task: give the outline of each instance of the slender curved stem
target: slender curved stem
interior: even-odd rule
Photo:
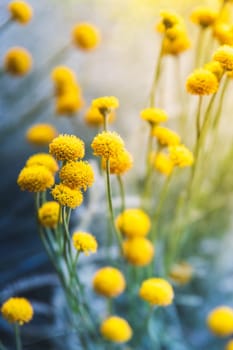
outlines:
[[[121,175],[117,175],[117,178],[120,190],[121,200],[121,213],[125,211],[126,206],[125,199],[125,194],[123,180]]]
[[[198,105],[196,119],[196,138],[197,142],[200,136],[201,130],[201,110],[203,98],[201,97],[203,96],[199,96]]]
[[[227,75],[226,77],[222,88],[221,94],[219,100],[218,106],[213,122],[213,129],[216,129],[218,127],[221,116],[222,109],[223,105],[224,96],[227,88],[230,81],[230,79]]]
[[[150,107],[154,107],[155,103],[155,93],[157,86],[161,71],[161,66],[163,54],[163,39],[162,41],[158,58],[155,68],[154,74],[153,81],[150,93],[149,102]]]

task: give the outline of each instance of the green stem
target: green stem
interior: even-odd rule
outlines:
[[[150,93],[149,102],[150,107],[154,107],[155,103],[155,93],[158,82],[160,76],[161,70],[161,66],[163,54],[163,39],[162,41],[158,58],[157,63],[155,67],[154,76],[152,85]]]
[[[12,19],[11,17],[5,21],[0,27],[0,31],[2,31],[8,28],[8,27],[12,22],[13,24]]]
[[[198,68],[200,64],[201,66],[202,57],[201,55],[203,50],[203,46],[205,33],[203,27],[200,27],[196,43],[196,56],[194,66],[195,64],[195,68]]]
[[[149,133],[147,149],[146,156],[146,172],[144,180],[144,185],[142,188],[141,206],[144,207],[147,205],[145,203],[147,199],[150,191],[150,183],[152,172],[151,155],[153,148],[153,137],[152,130],[153,126],[151,124],[150,126],[150,133]]]
[[[119,185],[121,200],[121,213],[123,213],[124,212],[126,207],[125,198],[125,194],[123,180],[121,175],[117,175],[117,180]]]
[[[218,127],[221,115],[223,104],[224,96],[227,88],[230,81],[230,79],[227,75],[226,77],[222,88],[221,94],[219,100],[218,106],[214,119],[213,124],[213,128],[214,130]]]
[[[16,350],[22,350],[22,344],[20,334],[20,329],[18,324],[16,323],[14,327],[15,331],[16,348]]]
[[[201,111],[202,103],[203,99],[202,96],[199,96],[197,112],[196,119],[196,142],[198,141],[200,136],[201,130]]]

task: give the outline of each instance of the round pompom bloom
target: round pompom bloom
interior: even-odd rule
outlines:
[[[21,326],[22,325],[31,321],[34,312],[31,304],[27,299],[23,298],[15,297],[13,297],[4,302],[1,308],[1,312],[4,319],[5,319],[10,323],[15,323]]]
[[[216,93],[218,89],[219,85],[218,80],[214,74],[210,71],[206,69],[200,68],[202,69],[197,69],[192,73],[189,75],[186,81],[186,88],[188,93],[201,96],[204,95],[208,95]]]
[[[152,124],[156,124],[164,122],[166,122],[168,118],[167,114],[164,110],[157,108],[148,108],[143,110],[142,110],[140,115],[143,120],[147,121]]]
[[[181,16],[174,11],[172,11],[164,10],[160,12],[160,16],[162,17],[162,21],[157,24],[156,29],[158,31],[161,33],[167,32],[165,31],[170,28],[171,28],[176,25],[183,24],[183,20]]]
[[[76,162],[70,161],[72,162],[67,162],[61,169],[59,175],[62,182],[64,184],[73,189],[77,188],[82,189],[86,191],[88,187],[92,186],[92,185],[94,181],[94,172],[92,167],[88,162],[80,161]]]
[[[59,220],[59,217],[60,207],[58,203],[54,201],[48,201],[41,206],[38,211],[38,218],[40,223],[43,227],[56,228]]]
[[[54,199],[58,201],[60,204],[60,205],[69,207],[73,209],[81,205],[83,201],[83,196],[81,191],[77,189],[72,189],[67,186],[62,184],[58,184],[52,189],[51,193]]]
[[[108,159],[111,157],[115,157],[124,150],[124,142],[120,136],[116,132],[112,132],[104,131],[95,136],[91,145],[92,148],[94,152],[94,155],[104,157],[102,158]]]
[[[104,118],[102,112],[101,114],[98,108],[91,107],[86,111],[84,119],[87,125],[88,124],[89,126],[93,126],[97,127],[103,125],[104,121]],[[115,119],[115,114],[112,110],[111,112],[107,114],[107,121],[108,123],[112,123]]]
[[[68,67],[66,66],[60,65],[62,66],[57,66],[52,70],[51,74],[51,78],[54,83],[57,87],[62,87],[67,84],[74,83],[76,83],[76,76],[74,71]]]
[[[169,274],[169,277],[175,282],[180,285],[184,285],[188,283],[191,279],[193,275],[193,269],[191,265],[185,262],[184,262],[177,264],[173,265]]]
[[[59,136],[53,139],[49,146],[49,151],[57,160],[68,161],[80,159],[84,157],[85,153],[84,142],[79,138],[74,135],[60,134]]]
[[[142,299],[146,301],[150,304],[154,306],[154,305],[161,306],[166,306],[170,305],[173,301],[174,296],[174,292],[172,287],[170,283],[165,280],[161,278],[149,278],[143,282],[140,288],[139,295]]]
[[[26,166],[41,165],[42,165],[49,169],[53,174],[57,172],[59,168],[58,165],[58,164],[54,158],[50,155],[46,153],[37,153],[28,158],[27,163],[26,161]]]
[[[6,71],[7,72],[14,76],[23,76],[25,75],[31,70],[32,66],[32,57],[30,53],[25,49],[20,47],[14,47],[10,49],[9,49],[4,58],[4,67]]]
[[[110,111],[119,107],[119,102],[117,98],[113,96],[106,96],[104,97],[100,97],[92,101],[92,106],[93,108],[97,108],[102,114],[108,113]]]
[[[11,15],[11,18],[16,21],[23,25],[28,23],[31,19],[33,15],[33,10],[32,8],[27,2],[23,1],[11,1],[8,6],[8,9]]]
[[[180,136],[175,132],[165,127],[158,126],[154,127],[151,134],[157,138],[157,140],[161,146],[175,146],[180,144]]]
[[[233,334],[233,309],[229,307],[225,306],[220,306],[212,310],[208,315],[207,320],[207,324],[212,333],[218,336],[220,336],[224,337]]]
[[[73,28],[72,35],[73,41],[76,46],[86,51],[92,50],[96,48],[99,45],[100,41],[100,33],[98,29],[93,25],[88,23],[79,23]]]
[[[160,152],[156,155],[154,163],[154,168],[161,173],[166,176],[169,176],[172,172],[174,168],[174,165],[169,156],[165,153]]]
[[[72,237],[73,245],[77,251],[82,252],[84,252],[85,255],[89,255],[91,253],[95,253],[97,250],[98,246],[97,242],[95,238],[92,234],[86,232],[78,231],[79,232],[75,232]]]
[[[230,340],[226,345],[225,350],[233,350],[233,340]]]
[[[169,154],[170,158],[174,165],[175,166],[182,167],[180,168],[185,167],[192,166],[193,162],[194,164],[194,159],[193,154],[188,148],[183,145],[179,145],[177,146],[170,146],[169,149]]]
[[[138,237],[143,237],[147,235],[148,234],[151,227],[151,223],[150,218],[143,210],[135,208],[129,208],[131,209],[126,209],[124,212],[120,213],[116,219],[116,224],[117,228],[121,231],[121,233],[129,238]]]
[[[200,7],[196,7],[192,12],[190,17],[191,21],[195,24],[197,24],[205,28],[209,26],[213,25],[218,17],[218,12],[213,10],[212,8],[205,6],[198,6]]]
[[[218,62],[222,65],[223,69],[231,71],[233,70],[233,49],[231,46],[227,45],[223,45],[216,50],[213,56],[213,59]]]
[[[209,63],[205,64],[204,68],[208,70],[214,74],[218,80],[218,82],[221,78],[224,72],[224,71],[220,63],[216,61],[210,61]]]
[[[41,146],[48,145],[57,135],[58,134],[56,129],[50,124],[37,124],[35,125],[34,125],[27,130],[26,137],[27,141],[32,144],[37,146]]]
[[[127,321],[125,319],[115,316],[110,316],[102,322],[100,329],[100,332],[103,337],[109,341],[111,341],[117,343],[123,343],[129,341],[131,338],[133,333],[131,328]]]
[[[221,22],[217,22],[213,28],[213,34],[215,38],[219,41],[220,45],[227,45],[232,46],[233,44],[233,28],[232,24],[230,24],[223,22],[219,21]]]
[[[110,173],[112,174],[121,175],[128,171],[132,168],[133,164],[133,159],[130,153],[125,149],[123,151],[116,155],[116,157],[113,157],[109,158],[110,166]],[[102,165],[103,169],[106,169],[106,161],[103,157],[102,159]]]
[[[111,298],[116,297],[121,294],[124,290],[126,285],[125,279],[122,273],[118,269],[111,267],[105,267],[100,269],[99,269],[94,276],[93,281],[93,287],[96,293],[97,293],[103,296]]]
[[[125,259],[131,264],[137,266],[145,266],[149,264],[152,260],[154,255],[154,247],[152,243],[147,239],[143,237],[136,237],[134,238],[126,239],[123,243],[123,251]]]
[[[42,192],[51,187],[54,185],[54,177],[50,170],[44,166],[40,165],[35,165],[28,167],[24,167],[21,171],[18,176],[17,183],[21,189],[22,190],[26,190],[30,192]]]
[[[174,39],[172,39],[172,40],[166,37],[164,38],[163,43],[163,47],[162,49],[163,55],[178,55],[185,51],[189,49],[191,45],[191,42],[186,32],[184,31],[183,30],[183,34],[178,36]]]
[[[57,97],[56,102],[56,113],[60,115],[67,115],[71,116],[73,115],[83,107],[84,103],[84,101],[82,97],[79,93],[74,92],[72,88],[71,91],[68,91],[61,95]]]

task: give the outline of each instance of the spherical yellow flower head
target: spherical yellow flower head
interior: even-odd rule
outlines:
[[[85,114],[84,121],[90,126],[98,127],[99,126],[103,125],[104,121],[103,114],[101,113],[100,112],[98,108],[90,107]],[[115,118],[115,114],[114,111],[111,111],[111,112],[107,114],[107,122],[110,123],[114,122]]]
[[[119,106],[119,102],[117,98],[113,96],[104,96],[106,97],[101,97],[93,100],[92,102],[92,106],[93,108],[97,108],[100,112],[101,114],[105,116],[113,110],[118,108]]]
[[[26,133],[26,138],[28,142],[34,145],[39,146],[44,146],[49,144],[57,135],[58,134],[57,131],[52,125],[48,124],[36,124],[29,128]]]
[[[156,137],[157,140],[161,146],[172,146],[179,145],[180,143],[180,136],[175,132],[167,128],[159,126],[155,126],[152,131],[152,135]]]
[[[56,113],[59,115],[64,115],[71,116],[73,115],[83,107],[84,103],[84,101],[81,94],[76,92],[72,90],[65,93],[59,96],[56,100]]]
[[[53,186],[54,182],[54,177],[50,170],[44,166],[40,165],[35,165],[28,167],[24,167],[19,174],[17,181],[17,183],[19,186],[21,190],[26,190],[30,192],[42,192],[49,188]]]
[[[151,278],[146,280],[142,283],[142,284],[139,291],[139,296],[150,304],[153,305],[162,306],[166,306],[170,305],[173,301],[174,296],[174,292],[172,287],[170,283],[165,280],[161,278]]]
[[[54,201],[48,201],[41,206],[38,211],[38,216],[40,224],[44,227],[55,228],[56,228],[59,220],[59,215],[60,207],[58,203]]]
[[[225,350],[233,350],[233,340],[230,340],[227,344],[225,348]]]
[[[97,242],[95,238],[92,234],[85,232],[84,232],[78,231],[80,232],[75,232],[72,237],[73,244],[76,250],[80,252],[84,252],[85,255],[89,255],[91,253],[95,253],[97,250],[98,246]]]
[[[213,10],[212,8],[205,6],[201,6],[196,8],[192,11],[190,18],[193,23],[199,25],[204,28],[208,27],[213,25],[218,17],[218,12]]]
[[[31,69],[32,67],[32,57],[30,53],[25,49],[20,47],[14,47],[10,49],[9,49],[5,56],[4,61],[4,67],[6,71],[10,74],[14,76],[22,76],[26,75]]]
[[[169,154],[170,158],[174,165],[175,166],[182,167],[180,168],[191,166],[194,162],[194,158],[192,153],[188,148],[183,145],[179,145],[177,146],[170,146],[169,149]]]
[[[169,176],[172,172],[174,168],[174,165],[170,158],[167,154],[160,152],[156,155],[156,157],[154,163],[154,168],[161,173],[166,176]]]
[[[118,269],[111,267],[105,267],[100,269],[96,272],[96,273],[93,279],[93,287],[96,293],[109,298],[113,298],[119,296],[125,289],[126,284],[125,279],[123,275]]]
[[[205,64],[204,68],[208,70],[214,74],[218,80],[218,82],[221,78],[224,72],[224,71],[220,63],[216,61],[212,61],[210,62],[206,64]]]
[[[134,237],[136,238],[132,238],[126,239],[123,243],[123,250],[125,259],[131,264],[137,266],[145,266],[149,264],[152,260],[154,255],[154,248],[152,243],[147,239],[143,237]]]
[[[212,333],[218,336],[222,336],[223,337],[231,335],[233,332],[233,309],[229,307],[225,306],[221,306],[216,308],[210,312],[207,318],[207,324]]]
[[[188,93],[201,96],[204,95],[208,95],[216,93],[219,85],[218,80],[214,74],[208,70],[206,69],[200,68],[202,69],[197,69],[192,73],[189,75],[186,81],[186,88]]]
[[[213,59],[221,64],[224,70],[231,71],[233,70],[233,49],[231,46],[227,45],[223,45],[216,50],[213,56]]]
[[[88,162],[80,161],[76,162],[70,161],[72,162],[68,162],[61,168],[59,176],[63,184],[64,184],[73,189],[77,188],[82,189],[86,191],[88,187],[92,186],[92,185],[94,181],[94,172],[92,167]]]
[[[157,108],[148,108],[143,110],[142,110],[140,115],[143,120],[147,121],[152,124],[157,124],[165,122],[168,120],[168,116],[166,112],[164,110]]]
[[[178,55],[187,50],[191,47],[191,42],[185,30],[184,32],[182,33],[174,39],[171,40],[170,38],[166,37],[164,38],[163,42],[163,46],[162,51],[164,55],[174,55],[174,56]]]
[[[13,297],[4,302],[1,308],[1,312],[4,319],[5,319],[10,323],[15,323],[21,326],[25,323],[27,323],[31,321],[34,312],[31,304],[27,299],[23,298],[15,297]]]
[[[33,15],[33,10],[32,8],[27,2],[23,1],[11,1],[8,6],[8,9],[11,15],[11,18],[16,21],[23,25],[28,23],[31,19]]]
[[[49,151],[57,160],[68,161],[74,160],[81,159],[84,157],[85,153],[84,142],[79,138],[74,135],[73,135],[62,134],[57,137],[53,139],[49,146]]]
[[[112,174],[121,175],[128,171],[132,168],[133,164],[133,159],[130,153],[125,149],[124,150],[116,155],[116,157],[113,157],[109,158],[110,164],[110,173]],[[106,161],[103,157],[102,159],[102,168],[105,169],[106,169]]]
[[[103,131],[103,132],[96,135],[91,145],[94,155],[104,157],[102,158],[108,159],[112,157],[115,157],[124,150],[124,142],[121,137],[117,133],[113,132]]]
[[[123,343],[129,341],[131,338],[133,333],[131,328],[127,321],[125,319],[115,316],[110,316],[102,322],[100,329],[100,332],[103,337],[107,340],[116,343]]]
[[[53,174],[57,172],[59,168],[58,165],[58,164],[54,158],[50,155],[45,153],[37,153],[28,158],[27,163],[26,161],[26,166],[41,165],[42,165],[49,169]]]
[[[179,24],[183,24],[183,20],[181,16],[175,12],[174,11],[170,11],[164,10],[160,12],[161,20],[156,26],[156,30],[161,33],[165,33],[167,29],[171,28],[176,25]]]
[[[66,66],[58,66],[54,68],[51,73],[51,78],[56,88],[63,88],[63,86],[69,84],[76,83],[76,78],[75,73],[73,70]]]
[[[191,279],[193,275],[193,269],[191,265],[185,262],[184,262],[177,264],[173,265],[169,274],[169,277],[175,282],[180,285],[184,285],[188,283]]]
[[[214,27],[213,30],[213,36],[219,41],[220,45],[227,45],[232,46],[233,44],[233,25],[231,24],[226,23],[222,22],[217,22]]]
[[[135,208],[129,208],[131,209],[126,209],[124,212],[120,213],[116,219],[116,224],[117,228],[121,231],[122,234],[129,238],[138,237],[145,237],[149,232],[151,227],[151,223],[150,218],[143,210]]]
[[[82,204],[83,200],[83,196],[81,191],[77,189],[71,189],[71,188],[67,186],[62,184],[58,184],[52,189],[51,193],[54,199],[58,201],[62,206],[66,206],[70,208],[74,209]]]
[[[98,29],[93,25],[88,23],[79,23],[73,28],[72,35],[73,41],[76,46],[85,51],[89,51],[94,49],[99,45],[100,41],[100,33]]]

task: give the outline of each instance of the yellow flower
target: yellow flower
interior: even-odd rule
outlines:
[[[93,108],[97,108],[100,112],[100,113],[104,115],[107,113],[111,112],[111,110],[116,109],[119,107],[119,102],[117,98],[113,96],[104,96],[106,97],[101,97],[93,100],[92,102],[92,106]]]
[[[225,348],[225,350],[233,350],[233,340],[230,340],[227,344]]]
[[[143,266],[147,265],[152,261],[154,254],[154,248],[152,243],[147,239],[143,237],[134,237],[136,238],[132,238],[126,239],[123,243],[123,250],[125,259],[131,264],[137,266]]]
[[[92,234],[85,232],[77,231],[79,232],[75,232],[72,237],[73,244],[76,250],[80,252],[84,252],[85,255],[89,255],[91,253],[95,253],[97,250],[98,245],[96,240],[95,238]]]
[[[75,45],[84,50],[87,51],[95,49],[99,44],[100,42],[100,35],[99,31],[96,27],[91,24],[87,23],[79,23],[73,28],[72,35],[73,41]]]
[[[186,81],[186,88],[188,93],[196,95],[207,95],[216,93],[218,89],[219,84],[217,79],[215,75],[210,71],[206,69],[200,68],[202,69],[197,69],[192,73],[189,75]]]
[[[41,206],[38,211],[38,216],[40,223],[43,227],[56,228],[57,225],[59,220],[59,215],[60,207],[58,203],[54,201],[48,201]]]
[[[28,167],[24,167],[19,174],[17,181],[17,183],[21,189],[22,190],[26,190],[30,192],[42,192],[49,188],[53,186],[54,182],[54,177],[50,170],[44,166],[40,165],[35,165]]]
[[[155,126],[152,131],[152,135],[156,137],[157,139],[157,140],[161,146],[172,146],[179,145],[180,143],[180,136],[175,132],[167,128],[159,126]]]
[[[66,66],[57,66],[52,70],[51,74],[51,78],[54,83],[57,87],[62,87],[67,84],[74,83],[76,83],[76,78],[75,73],[73,70]]]
[[[109,158],[110,164],[110,173],[112,174],[121,175],[128,171],[132,168],[133,162],[133,160],[131,155],[125,148],[124,150],[116,155],[116,157],[113,157]],[[102,159],[102,165],[103,169],[106,169],[106,161],[103,157]]]
[[[82,189],[86,191],[88,186],[89,187],[93,185],[94,179],[94,172],[92,167],[88,162],[80,161],[76,162],[72,161],[71,162],[67,162],[61,169],[59,175],[62,182],[64,184],[73,189],[77,188]]]
[[[45,166],[47,168],[53,173],[57,172],[59,167],[55,159],[50,155],[46,153],[37,153],[28,158],[27,163],[26,161],[26,166],[41,165]]]
[[[181,263],[173,265],[169,274],[169,276],[172,280],[178,284],[183,285],[187,284],[191,279],[193,274],[193,269],[191,265],[185,262],[181,262]]]
[[[151,227],[151,223],[150,218],[143,210],[135,208],[126,209],[126,210],[117,216],[116,221],[116,225],[121,232],[123,234],[129,238],[138,237],[145,237],[149,232]]]
[[[166,122],[168,118],[167,114],[164,110],[157,108],[148,108],[141,111],[141,118],[146,121],[147,121],[152,124],[156,124],[164,122]]]
[[[27,130],[26,137],[27,141],[32,144],[38,146],[48,145],[57,135],[57,131],[52,125],[48,124],[35,124]]]
[[[207,318],[207,324],[212,333],[216,334],[217,336],[221,336],[223,337],[231,335],[233,332],[233,312],[232,308],[225,306],[221,306],[216,308],[210,312]]]
[[[183,167],[191,166],[193,164],[194,160],[193,154],[192,153],[188,148],[183,145],[180,145],[176,146],[170,146],[169,149],[169,155],[174,165],[174,166]]]
[[[18,22],[23,25],[28,23],[31,19],[33,15],[33,10],[32,8],[27,2],[23,1],[11,1],[8,6],[8,9],[11,15],[12,19]]]
[[[168,176],[172,173],[174,166],[174,165],[170,158],[167,154],[160,152],[156,155],[155,159],[154,164],[155,169],[161,173],[166,176]]]
[[[164,10],[160,12],[160,17],[161,15],[162,19],[156,26],[156,30],[160,32],[161,33],[163,33],[168,29],[178,24],[183,24],[183,20],[181,16],[179,15],[174,11],[173,11]]]
[[[12,75],[17,76],[23,76],[25,75],[31,70],[32,66],[32,59],[31,55],[26,49],[19,47],[14,47],[10,49],[9,49],[5,56],[4,61],[4,67],[6,71]]]
[[[111,298],[116,297],[121,294],[124,290],[126,285],[125,279],[123,275],[118,269],[111,267],[106,267],[99,269],[94,276],[93,281],[93,287],[96,292],[97,293],[106,297],[107,297]]]
[[[67,186],[62,184],[58,184],[52,189],[51,193],[54,199],[58,201],[60,204],[60,205],[69,207],[73,209],[81,205],[83,201],[83,196],[81,191],[77,189],[72,189]]]
[[[104,119],[98,108],[91,107],[86,111],[84,119],[86,123],[90,126],[98,127],[104,123]],[[115,114],[112,110],[107,116],[107,121],[108,123],[112,123],[115,119]]]
[[[115,316],[110,316],[102,322],[100,329],[100,332],[104,338],[110,341],[117,343],[122,343],[126,342],[130,340],[132,336],[132,330],[130,326],[126,320],[122,318]]]
[[[84,101],[82,97],[79,93],[74,92],[72,88],[71,91],[68,91],[61,95],[57,97],[56,102],[56,113],[60,115],[65,115],[70,116],[74,114],[82,108],[84,104]]]
[[[232,46],[233,44],[233,25],[231,24],[226,23],[222,22],[217,22],[214,27],[213,30],[213,34],[215,38],[219,41],[220,45],[228,45]]]
[[[84,142],[79,138],[74,135],[60,134],[59,136],[53,139],[49,146],[49,151],[57,160],[68,161],[80,159],[84,157],[85,153]]]
[[[192,11],[190,19],[195,24],[197,24],[205,28],[214,24],[218,16],[218,12],[209,7],[205,6],[201,6],[196,8]]]
[[[216,61],[210,61],[209,63],[205,64],[204,69],[206,69],[213,73],[215,75],[219,82],[222,76],[224,71],[220,63]]]
[[[227,45],[223,45],[216,50],[213,56],[213,59],[218,62],[222,65],[223,69],[231,71],[233,70],[233,49],[231,46]]]
[[[149,278],[143,282],[140,288],[139,295],[142,299],[146,301],[150,304],[153,305],[162,306],[166,306],[170,305],[173,301],[174,296],[174,292],[172,287],[169,282],[161,278]]]
[[[4,319],[5,319],[10,323],[15,323],[21,326],[25,323],[27,323],[31,321],[34,312],[31,304],[27,299],[23,298],[15,297],[13,297],[4,302],[1,308],[1,312]]]
[[[162,47],[163,53],[164,55],[168,54],[173,55],[177,55],[189,49],[191,45],[191,42],[186,32],[184,30],[183,33],[176,37],[175,39],[171,40],[169,38],[165,37],[163,41],[163,49]]]
[[[124,148],[124,143],[121,137],[117,133],[113,132],[109,132],[103,131],[103,132],[96,135],[92,142],[91,146],[94,152],[94,155],[98,156],[102,156],[103,158],[108,159],[111,157],[116,157],[117,155],[118,154],[122,152]]]

